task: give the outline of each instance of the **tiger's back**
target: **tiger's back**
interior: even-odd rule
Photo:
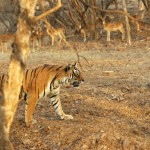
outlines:
[[[26,71],[24,76],[23,83],[23,88],[24,92],[28,93],[29,94],[35,95],[33,96],[38,96],[40,99],[40,95],[44,92],[45,93],[46,88],[48,88],[49,86],[49,91],[53,88],[51,87],[50,87],[50,83],[52,87],[52,83],[53,84],[52,80],[55,81],[65,76],[65,72],[61,71],[65,68],[64,66],[52,65],[44,64],[46,65],[40,66],[34,69],[30,69]],[[43,93],[44,97],[46,94],[44,95]]]

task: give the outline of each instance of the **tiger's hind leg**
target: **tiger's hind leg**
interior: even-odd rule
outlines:
[[[36,103],[38,99],[39,98],[33,97],[29,97],[26,102],[25,109],[25,122],[27,126],[29,126],[32,120],[32,116],[35,109]]]
[[[54,108],[56,113],[60,118],[61,119],[66,119],[64,120],[73,119],[73,116],[72,115],[68,115],[63,112],[61,103],[60,98],[60,96],[58,95],[52,95],[50,98],[52,105]]]

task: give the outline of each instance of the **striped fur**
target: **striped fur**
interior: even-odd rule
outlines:
[[[0,100],[2,100],[2,97],[4,97],[3,92],[4,87],[5,89],[5,85],[8,85],[3,83],[7,83],[8,81],[8,75],[4,74],[1,74],[0,77]],[[3,101],[1,101],[0,104],[3,104],[1,102]]]
[[[52,65],[45,64],[45,65],[37,67],[37,68],[29,70],[26,71],[24,76],[22,88],[20,94],[20,99],[22,99],[26,100],[25,111],[25,122],[28,127],[32,119],[32,115],[34,111],[37,101],[41,98],[47,96],[50,98],[51,103],[60,119],[72,119],[74,118],[70,115],[65,114],[62,109],[59,92],[60,94],[60,85],[63,84],[70,84],[74,86],[74,87],[79,86],[79,84],[83,81],[84,81],[83,77],[80,72],[77,68],[77,64],[64,66]],[[1,85],[3,88],[3,81],[6,81],[6,78],[3,76],[1,76]]]

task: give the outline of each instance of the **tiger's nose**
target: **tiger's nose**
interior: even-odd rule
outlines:
[[[84,79],[81,79],[81,82],[84,82]]]

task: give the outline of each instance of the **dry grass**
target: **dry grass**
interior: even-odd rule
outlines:
[[[102,42],[88,42],[84,43],[80,42],[70,42],[71,45],[76,45],[77,48],[80,55],[84,56],[89,61],[90,65],[84,60],[81,60],[85,81],[79,89],[63,86],[61,90],[61,99],[63,107],[66,113],[72,114],[74,116],[74,120],[66,121],[61,121],[56,119],[54,112],[47,98],[41,99],[37,105],[34,117],[38,122],[29,128],[25,128],[24,117],[24,102],[20,102],[11,130],[11,140],[16,150],[25,150],[29,149],[36,150],[71,150],[69,149],[76,150],[82,149],[86,150],[90,149],[95,150],[108,150],[106,149],[114,150],[118,149],[123,150],[127,149],[128,150],[139,149],[148,150],[150,146],[150,93],[149,95],[150,90],[149,86],[150,80],[149,75],[150,65],[150,45],[149,41],[135,40],[130,48],[125,42],[119,44],[120,40],[112,40],[111,44],[106,44],[102,38]],[[28,68],[33,68],[41,64],[47,63],[52,64],[66,64],[71,63],[77,60],[76,54],[64,44],[60,46],[48,47],[37,49],[35,53],[31,53],[28,63]],[[0,67],[2,72],[7,72],[9,57],[9,53],[0,54]]]

